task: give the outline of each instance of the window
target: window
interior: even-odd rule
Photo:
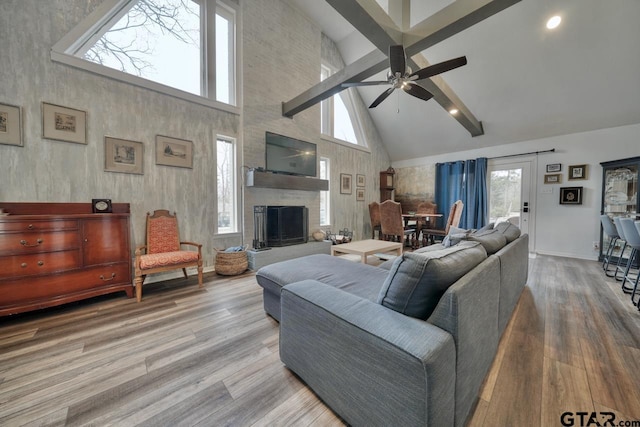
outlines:
[[[320,225],[325,226],[330,225],[330,190],[326,191],[320,191]],[[320,166],[319,175],[320,179],[330,180],[330,170],[329,168],[330,164],[328,158],[320,157]]]
[[[334,138],[354,144],[365,145],[360,128],[357,115],[353,106],[353,101],[351,93],[351,89],[347,89],[321,102],[321,129],[323,134],[328,135]],[[332,70],[323,64],[321,67],[321,81],[332,75]]]
[[[107,12],[97,17],[91,16],[76,29],[53,47],[52,58],[134,84],[175,95],[166,86],[201,97],[231,105],[236,104],[236,53],[236,22],[235,10],[218,0],[133,0],[116,2],[112,0],[114,6]],[[83,29],[85,34],[78,39],[65,40]],[[68,59],[65,55],[84,60],[80,61]],[[164,86],[153,85],[144,81],[157,83]],[[82,65],[86,60],[93,65]]]
[[[216,150],[217,156],[217,228],[219,234],[238,232],[238,197],[236,173],[236,145],[234,140],[229,138],[218,137]]]

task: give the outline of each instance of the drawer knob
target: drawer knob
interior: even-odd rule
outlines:
[[[37,239],[35,244],[30,244],[25,240],[20,240],[20,244],[23,246],[28,247],[34,247],[39,245],[43,243],[43,239]]]
[[[110,278],[105,278],[104,275],[100,275],[100,279],[103,281],[109,281],[114,280],[114,279],[116,275],[117,274],[113,273],[112,274]]]
[[[38,266],[42,266],[44,265],[44,261],[41,260],[37,262]]]
[[[27,263],[22,263],[21,266],[22,268],[26,268],[27,267]]]
[[[34,228],[33,224],[29,224],[27,228],[30,230],[34,229]]]

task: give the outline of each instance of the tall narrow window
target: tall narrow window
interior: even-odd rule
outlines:
[[[237,190],[236,167],[236,152],[235,141],[229,138],[223,138],[219,137],[217,140],[217,226],[219,234],[238,232]]]
[[[330,225],[330,190],[326,191],[320,191],[320,225],[325,226]],[[322,157],[320,159],[320,164],[319,175],[320,179],[330,180],[330,159]]]
[[[328,135],[334,138],[354,144],[365,145],[360,128],[357,115],[353,106],[353,101],[349,91],[352,89],[345,89],[339,93],[321,102],[321,129],[323,134]],[[333,73],[331,69],[325,65],[321,65],[321,80],[325,79]]]
[[[116,2],[112,9],[94,21],[81,23],[78,27],[90,28],[77,40],[54,46],[51,57],[63,62],[67,61],[65,55],[56,55],[60,53],[72,55],[94,64],[85,66],[77,61],[69,61],[74,65],[131,83],[176,95],[174,91],[139,79],[143,79],[195,95],[235,106],[236,100],[236,13],[232,6],[217,0],[130,0]]]

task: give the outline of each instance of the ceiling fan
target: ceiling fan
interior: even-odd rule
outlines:
[[[387,98],[395,89],[401,89],[410,95],[426,101],[432,98],[434,95],[414,82],[422,80],[459,67],[466,65],[467,61],[465,56],[453,59],[429,66],[416,71],[412,72],[411,68],[406,66],[405,48],[401,45],[391,45],[389,48],[389,61],[390,69],[387,74],[387,81],[370,81],[347,83],[343,83],[341,87],[384,85],[389,84],[392,86],[375,99],[369,108],[374,108]]]

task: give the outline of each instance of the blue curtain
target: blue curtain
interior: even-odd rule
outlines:
[[[487,220],[487,184],[486,180],[487,158],[479,158],[474,160],[460,161],[445,163],[437,163],[436,168],[436,182],[435,201],[438,206],[438,211],[444,214],[438,223],[439,229],[444,227],[450,207],[458,200],[462,200],[464,207],[459,227],[464,228],[479,228],[485,225]]]

